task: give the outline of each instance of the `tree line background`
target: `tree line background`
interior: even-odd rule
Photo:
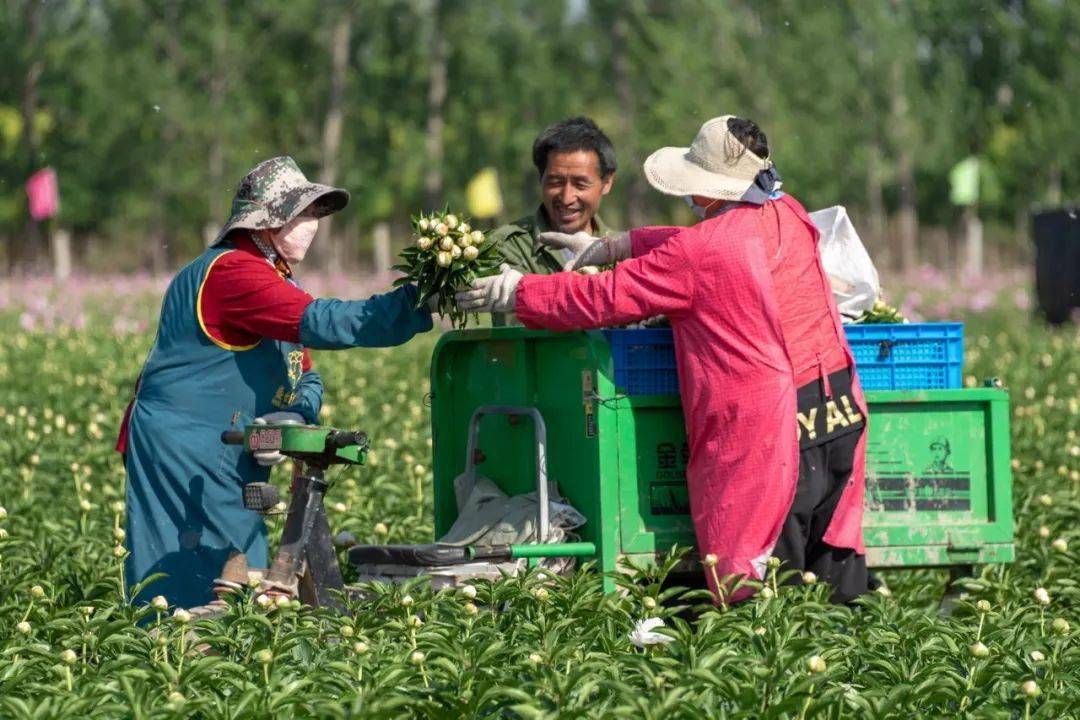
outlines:
[[[1067,0],[771,0],[97,0],[0,0],[0,231],[3,265],[10,273],[49,269],[50,237],[64,229],[78,268],[88,271],[171,270],[189,259],[225,219],[236,182],[255,162],[279,154],[293,154],[311,179],[348,187],[353,203],[321,231],[313,265],[349,269],[371,264],[375,237],[405,242],[409,213],[445,204],[464,209],[466,184],[481,168],[496,168],[505,208],[488,225],[531,212],[539,197],[530,151],[534,136],[548,123],[579,113],[593,117],[616,144],[621,169],[601,214],[615,227],[691,220],[683,205],[650,190],[639,169],[644,156],[661,145],[687,145],[703,120],[727,112],[751,117],[767,131],[786,186],[810,208],[845,204],[880,267],[905,271],[923,262],[953,270],[965,264],[965,223],[978,216],[985,226],[986,265],[1003,266],[1025,261],[1032,208],[1065,204],[1080,192],[1080,3]],[[63,206],[58,218],[38,226],[29,220],[24,183],[30,173],[46,165],[57,169]],[[978,205],[960,209],[950,201],[949,170],[959,161],[974,155],[983,169]]]

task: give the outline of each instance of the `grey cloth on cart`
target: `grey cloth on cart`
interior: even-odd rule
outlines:
[[[538,500],[536,491],[510,497],[490,480],[481,476],[475,476],[475,483],[470,483],[464,475],[455,480],[455,489],[458,493],[459,514],[454,524],[438,542],[455,545],[503,545],[536,542],[538,538],[537,518]],[[549,535],[546,542],[559,542],[566,539],[568,532],[586,523],[586,518],[556,494],[552,482],[549,486]],[[461,497],[471,484],[472,488],[465,496]]]

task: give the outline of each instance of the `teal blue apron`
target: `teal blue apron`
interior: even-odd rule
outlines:
[[[248,347],[229,346],[211,339],[202,328],[198,304],[201,286],[216,259],[232,249],[228,242],[204,252],[175,276],[164,296],[157,336],[143,369],[130,418],[125,465],[127,473],[127,576],[129,587],[158,572],[168,576],[151,583],[136,600],[141,603],[162,594],[174,605],[189,607],[212,601],[212,585],[232,551],[245,552],[251,567],[266,567],[268,550],[265,526],[261,516],[242,507],[242,484],[267,481],[270,469],[258,466],[239,446],[222,444],[219,437],[224,430],[240,429],[260,415],[282,410],[300,413],[308,422],[317,423],[323,384],[317,371],[302,372],[303,345],[264,338]],[[430,313],[415,310],[416,288],[410,286],[363,301],[315,300],[307,307],[301,322],[301,342],[312,348],[380,347],[399,344],[432,327]]]

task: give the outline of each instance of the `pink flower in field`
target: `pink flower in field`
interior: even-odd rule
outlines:
[[[25,331],[31,331],[35,329],[36,325],[35,317],[28,312],[24,312],[20,314],[19,321],[20,328]]]
[[[1031,299],[1027,289],[1021,288],[1015,291],[1013,295],[1013,303],[1016,308],[1027,311],[1031,309]]]

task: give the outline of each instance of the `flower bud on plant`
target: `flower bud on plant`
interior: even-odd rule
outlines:
[[[1034,662],[1041,662],[1045,660],[1045,655],[1041,651],[1037,650],[1032,650],[1029,654],[1030,659]]]
[[[408,608],[414,604],[414,599],[410,595],[406,595],[401,598],[400,602],[401,606]]]
[[[423,620],[419,616],[415,615],[410,615],[407,621],[408,626],[412,628],[416,629],[420,628],[423,624]]]
[[[1067,620],[1063,618],[1055,618],[1051,625],[1052,633],[1063,636],[1068,635],[1070,630],[1070,626]]]
[[[1056,551],[1062,553],[1066,553],[1068,549],[1068,544],[1066,539],[1060,537],[1051,542],[1051,547]]]
[[[38,585],[31,586],[30,593],[31,597],[38,599],[43,599],[45,596],[45,591],[42,586]]]
[[[414,651],[410,657],[410,662],[415,665],[419,665],[423,663],[425,659],[425,653],[418,651]]]
[[[810,672],[817,674],[825,672],[827,668],[827,665],[824,659],[820,656],[814,655],[807,660],[807,667]]]
[[[656,599],[650,596],[643,597],[642,603],[643,607],[647,610],[651,610],[655,608],[657,604]]]
[[[60,658],[62,662],[68,665],[73,665],[78,659],[77,655],[72,649],[66,649],[60,653]]]
[[[270,664],[273,660],[274,657],[272,651],[264,648],[256,652],[254,658],[261,664]]]
[[[443,223],[439,223],[433,227],[436,234],[441,237],[446,236],[448,233],[449,229],[447,225]]]
[[[1044,525],[1039,527],[1038,532],[1039,537],[1044,539],[1049,538],[1051,531],[1047,526]]]
[[[430,228],[431,224],[429,219],[425,218],[421,218],[418,222],[418,228],[422,231],[426,231]]]
[[[991,610],[991,604],[986,599],[981,599],[976,603],[976,607],[979,612],[984,613],[989,613]]]
[[[753,631],[755,635],[762,636],[766,633],[766,631],[765,627],[761,626],[757,627],[755,627]]]
[[[776,596],[772,588],[766,585],[760,590],[759,595],[762,599],[767,600],[771,599]]]
[[[263,609],[267,609],[273,605],[273,600],[266,594],[259,594],[255,599],[255,603],[259,608]]]
[[[772,556],[768,559],[767,564],[768,568],[773,569],[779,569],[781,565],[781,559],[775,556]]]
[[[168,608],[168,602],[166,598],[160,594],[151,599],[150,603],[149,603],[152,609],[157,612],[165,612]]]
[[[542,587],[533,589],[531,593],[535,599],[542,602],[547,600],[549,596],[549,591],[545,588]]]
[[[452,238],[448,237],[445,237],[440,240],[439,244],[439,248],[444,251],[449,251],[456,246]]]
[[[118,542],[123,542],[126,537],[126,532],[121,528],[113,528],[113,535],[114,539]]]
[[[463,249],[462,254],[466,261],[472,261],[476,260],[479,254],[479,249],[471,245]]]
[[[528,659],[531,663],[539,665],[543,663],[543,657],[538,653],[529,653]]]
[[[1037,603],[1045,606],[1050,604],[1051,600],[1049,594],[1046,589],[1040,587],[1035,590],[1033,595]]]
[[[462,250],[458,245],[453,245],[450,250],[451,255],[453,259],[458,259],[462,254]]]
[[[90,512],[94,506],[88,500],[84,499],[79,502],[80,509],[84,512]]]
[[[173,614],[173,620],[177,623],[183,625],[189,623],[191,619],[190,613],[186,610],[182,608],[176,609]]]
[[[483,233],[479,230],[473,230],[471,234],[472,245],[478,245],[482,243],[484,239]]]
[[[426,236],[422,236],[417,240],[416,244],[420,249],[426,251],[430,249],[433,245],[433,239]]]
[[[989,654],[989,650],[986,645],[981,642],[976,642],[969,647],[971,655],[977,658],[986,658]]]
[[[353,644],[353,650],[354,654],[359,655],[363,655],[367,653],[369,649],[369,647],[367,643],[363,641],[358,641]]]
[[[1038,697],[1041,693],[1040,688],[1034,680],[1028,680],[1021,684],[1021,690],[1024,695],[1030,698]]]
[[[173,691],[168,695],[167,700],[169,704],[176,705],[182,705],[186,703],[186,699],[184,695],[178,691]]]
[[[716,567],[718,563],[718,559],[716,555],[710,553],[705,556],[702,560],[702,565],[707,568],[711,568]]]
[[[463,222],[459,224],[458,229],[464,236],[469,236],[471,228],[468,223]]]
[[[17,623],[16,626],[16,630],[20,633],[24,635],[29,635],[32,629],[30,623],[24,620]]]
[[[449,229],[455,229],[458,225],[458,219],[455,215],[451,214],[445,217],[445,221],[446,225]]]
[[[8,531],[4,528],[0,528],[0,541],[9,537]]]
[[[477,591],[474,585],[465,585],[461,588],[461,592],[463,596],[469,599],[474,599],[477,595]]]
[[[441,267],[449,267],[451,264],[453,259],[452,255],[448,252],[443,251],[438,253],[436,260],[437,264]]]
[[[377,535],[384,536],[388,535],[389,531],[387,526],[381,522],[377,522],[373,527],[373,532]]]
[[[119,559],[124,557],[126,553],[126,550],[123,545],[117,544],[113,549],[113,553],[114,557]]]
[[[2,506],[0,506],[0,521],[7,519],[8,515],[7,509]]]
[[[339,631],[340,635],[344,638],[349,638],[354,637],[355,631],[353,627],[349,625],[343,625]]]
[[[85,617],[90,617],[95,612],[95,608],[92,606],[83,606],[78,608]]]
[[[111,505],[111,509],[114,513],[119,515],[124,513],[125,509],[125,505],[123,501],[114,501]]]
[[[1046,507],[1049,507],[1053,505],[1053,498],[1048,494],[1041,494],[1038,499],[1041,504]]]
[[[807,571],[802,574],[802,580],[804,584],[811,585],[816,583],[818,579],[815,573],[811,571]]]
[[[466,602],[463,607],[467,615],[476,615],[478,612],[478,608],[474,603],[470,602]]]

